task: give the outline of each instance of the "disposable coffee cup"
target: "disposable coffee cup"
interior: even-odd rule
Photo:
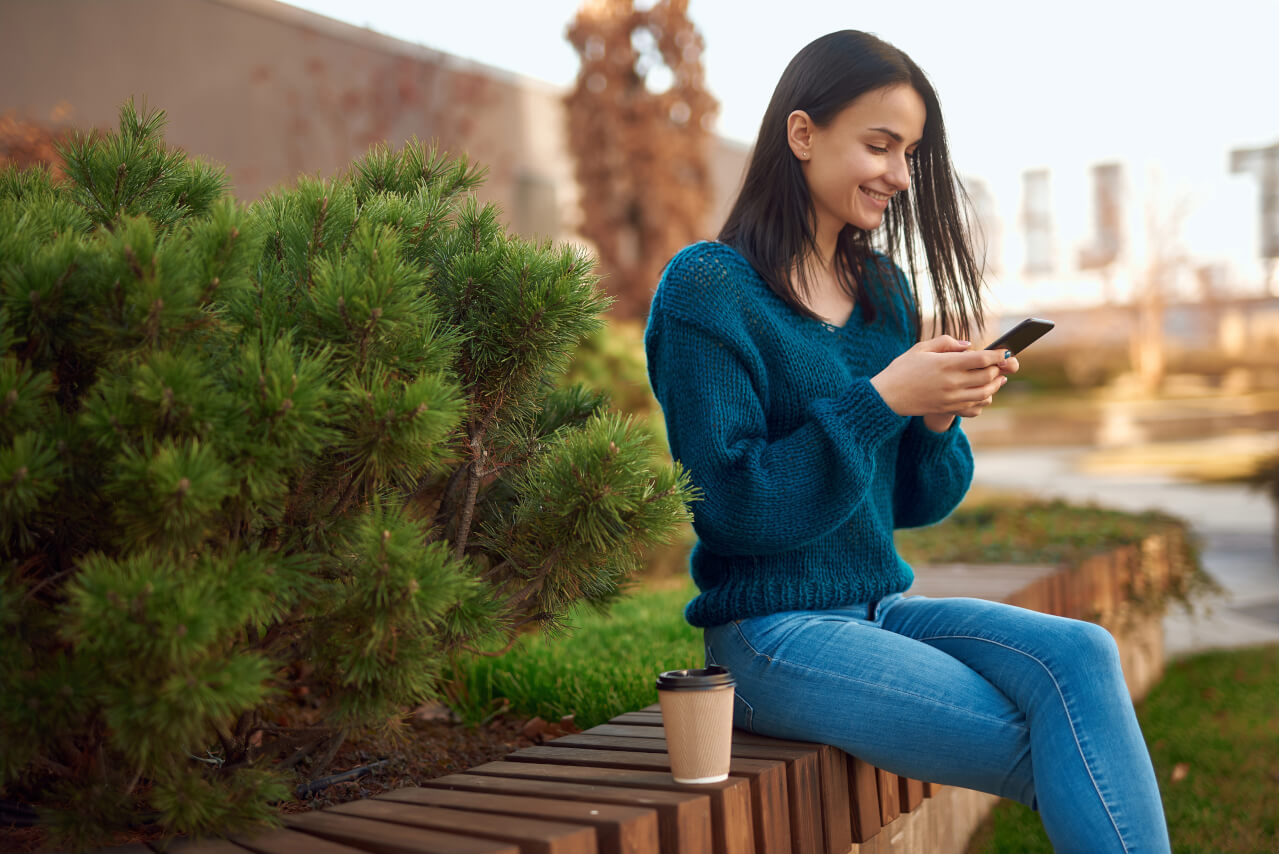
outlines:
[[[672,775],[677,783],[696,784],[719,782],[728,778],[731,758],[732,722],[735,679],[725,667],[714,665],[703,669],[674,670],[661,673],[656,680]]]

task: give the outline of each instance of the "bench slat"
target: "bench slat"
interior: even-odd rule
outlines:
[[[866,843],[877,835],[883,826],[879,804],[877,769],[868,763],[845,753],[850,794],[852,835],[855,843]]]
[[[876,768],[877,784],[881,826],[886,826],[901,814],[898,781],[897,775],[880,768]]]
[[[519,846],[491,839],[465,836],[335,813],[332,809],[284,816],[286,826],[308,834],[344,844],[375,854],[521,854]]]
[[[609,723],[620,725],[633,725],[662,726],[662,719],[660,713],[647,711],[625,713],[610,719]]]
[[[843,751],[828,744],[818,744],[811,741],[795,741],[750,733],[745,730],[733,729],[734,750],[740,745],[758,745],[816,750],[819,761],[819,770],[821,782],[821,812],[822,834],[828,854],[846,854],[853,842],[851,797],[849,793],[847,760]],[[613,718],[614,721],[631,720],[641,715],[646,724],[602,724],[587,730],[586,735],[612,735],[633,738],[664,739],[664,727],[652,725],[653,712],[634,712]],[[660,714],[655,721],[660,724]]]
[[[734,745],[771,745],[814,750],[818,752],[822,806],[821,815],[826,853],[831,854],[846,854],[852,843],[850,807],[851,803],[846,764],[846,754],[838,748],[826,744],[779,739],[735,729],[733,735]]]
[[[234,835],[230,838],[244,848],[257,854],[355,854],[365,849],[359,849],[327,839],[288,829],[277,829],[252,836],[242,835]]]
[[[654,810],[614,804],[558,800],[521,794],[457,791],[432,787],[399,789],[377,796],[375,800],[479,812],[487,815],[518,816],[551,820],[590,826],[595,829],[600,854],[658,854],[657,814]]]
[[[898,794],[901,810],[908,813],[918,808],[924,798],[924,785],[922,781],[898,776],[899,783]]]
[[[730,775],[749,778],[751,784],[752,812],[757,850],[762,854],[781,854],[790,850],[790,831],[785,763],[781,761],[733,758],[730,767]],[[601,750],[543,745],[523,749],[507,757],[508,761],[579,765],[589,765],[637,770],[671,772],[666,755],[634,751]]]
[[[462,773],[423,781],[423,787],[455,791],[478,791],[599,804],[635,805],[655,810],[657,817],[660,850],[666,854],[713,854],[710,797],[679,792],[515,778],[494,777]]]
[[[190,839],[175,839],[168,843],[164,850],[173,854],[246,854],[246,849],[230,841],[219,839],[196,840]],[[122,852],[117,849],[113,854],[128,854],[127,850]],[[149,850],[143,847],[144,851]]]
[[[791,831],[791,843],[793,854],[814,854],[824,849],[821,782],[818,751],[815,745],[802,745],[791,747],[781,745],[743,744],[734,741],[731,748],[733,757],[754,759],[781,760],[786,763],[788,794],[787,804]],[[564,737],[548,742],[548,746],[586,748],[608,750],[632,750],[667,755],[667,745],[664,737],[657,735],[641,738],[601,735],[588,732]],[[846,849],[830,854],[845,854]]]
[[[818,753],[821,797],[821,818],[825,852],[829,854],[846,854],[852,843],[850,800],[845,754],[839,749],[829,745],[772,738],[734,728],[733,737],[734,750],[740,745],[788,747],[814,751]],[[664,739],[664,731],[660,726],[610,723],[597,726],[586,731],[586,735],[604,735],[637,738]]]
[[[602,767],[499,761],[484,764],[468,770],[466,775],[487,775],[499,777],[689,793],[706,797],[710,802],[712,825],[712,840],[716,854],[751,854],[756,850],[753,833],[754,826],[751,785],[747,778],[733,777],[717,783],[690,785],[675,783],[669,772],[663,772]]]
[[[435,807],[418,806],[383,800],[358,800],[331,807],[326,812],[439,831],[464,833],[487,839],[516,844],[524,854],[598,854],[595,829],[571,823],[536,820],[507,815],[497,822],[490,814]]]

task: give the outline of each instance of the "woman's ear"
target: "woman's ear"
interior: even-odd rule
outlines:
[[[803,162],[810,158],[813,133],[815,125],[810,116],[802,110],[794,110],[787,118],[787,139],[789,147],[795,156]]]

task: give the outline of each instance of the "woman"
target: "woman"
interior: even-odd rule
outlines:
[[[698,542],[690,562],[699,593],[685,611],[690,624],[704,629],[708,661],[727,666],[737,677],[736,726],[770,735],[833,744],[880,767],[909,777],[984,790],[1036,807],[1055,847],[1062,852],[1168,851],[1169,845],[1154,773],[1125,687],[1113,638],[1098,626],[981,600],[904,597],[914,575],[894,550],[893,529],[937,523],[958,504],[972,480],[972,455],[958,418],[979,416],[1018,365],[1010,353],[973,349],[965,339],[981,325],[980,276],[964,231],[938,101],[924,74],[904,53],[868,34],[845,30],[819,38],[791,60],[772,97],[738,198],[716,243],[690,245],[671,260],[654,297],[646,337],[650,378],[666,418],[671,449],[703,494],[693,508]],[[913,260],[917,241],[927,265],[940,335],[925,338],[917,289],[888,256],[872,251],[872,240]]]

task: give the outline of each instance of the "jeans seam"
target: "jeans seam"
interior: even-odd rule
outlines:
[[[771,663],[774,659],[765,653],[760,652],[750,641],[741,630],[738,622],[733,622],[733,628],[741,639],[754,655],[762,657]]]
[[[979,641],[993,644],[1029,658],[1041,667],[1051,680],[1066,714],[1072,737],[1098,798],[1111,822],[1121,846],[1125,854],[1129,851],[1128,847],[1096,779],[1079,739],[1077,728],[1064,693],[1051,669],[1037,656],[1007,644],[987,638],[968,635],[937,635],[918,638],[922,641],[955,639]]]

